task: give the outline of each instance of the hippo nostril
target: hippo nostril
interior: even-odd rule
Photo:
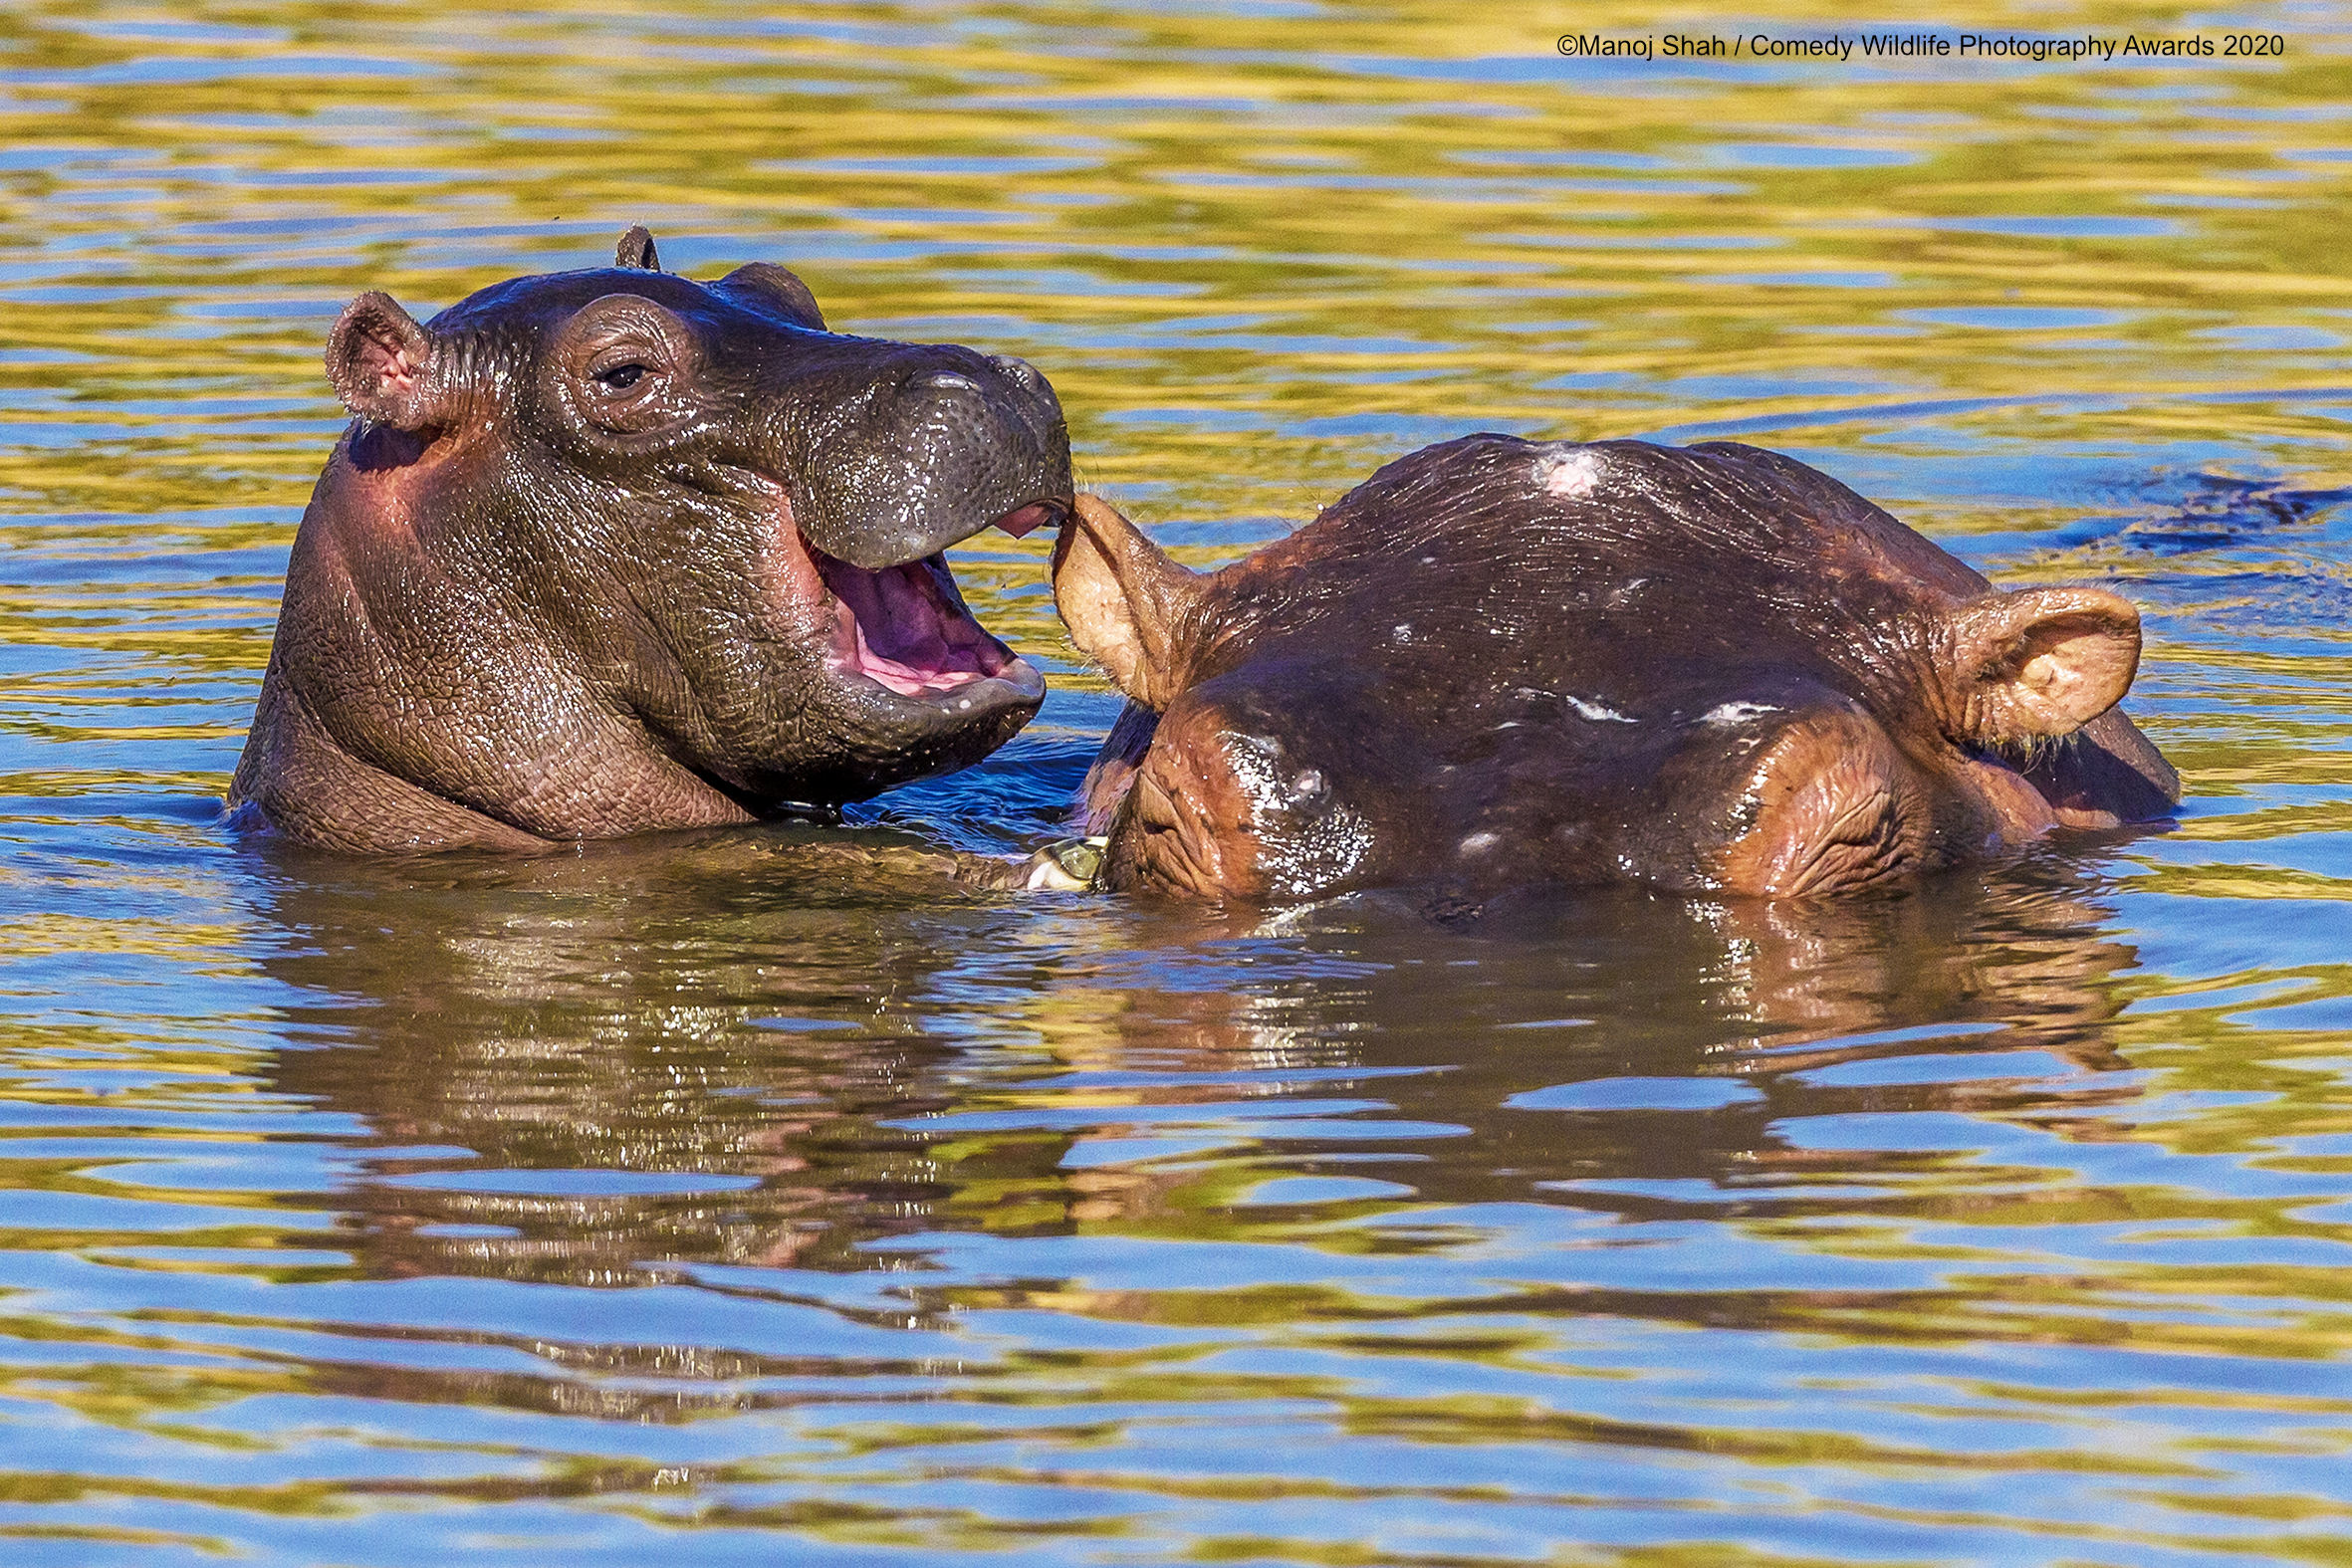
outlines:
[[[923,385],[945,391],[979,391],[979,383],[969,376],[954,371],[938,371],[923,377]]]
[[[1017,357],[1006,355],[991,356],[991,362],[1008,376],[1026,389],[1034,391],[1043,385],[1043,376],[1028,362]]]

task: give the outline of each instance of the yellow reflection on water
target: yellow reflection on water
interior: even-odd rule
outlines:
[[[2183,66],[1591,67],[1556,55],[1557,8],[599,4],[504,13],[415,4],[23,2],[0,12],[0,1539],[287,1561],[463,1558],[497,1539],[598,1561],[851,1545],[911,1562],[971,1550],[1044,1561],[1672,1562],[2342,1560],[2347,1164],[2346,745],[2344,513],[2352,358],[2352,26],[2339,7],[2295,8],[2283,60]],[[800,269],[838,328],[1023,353],[1069,407],[1080,467],[1201,565],[1281,534],[1393,454],[1454,434],[1741,436],[1800,451],[2012,581],[2113,580],[2150,608],[2142,713],[2192,786],[2179,830],[1832,913],[1598,901],[1456,933],[1376,905],[1264,919],[959,897],[811,866],[800,829],[612,847],[527,866],[363,867],[231,844],[205,811],[236,752],[306,488],[342,423],[317,359],[333,312],[369,287],[425,312],[517,272],[599,264],[629,221],[699,277],[763,256]],[[893,809],[915,835],[1043,824],[1109,711],[1098,676],[1069,667],[1048,716],[998,770]],[[1073,666],[1043,587],[1043,539],[959,551],[966,592],[991,625]],[[1967,27],[2215,33],[2184,6],[1982,6]],[[1579,31],[1724,33],[1734,19],[1686,5],[1579,10]],[[1744,27],[1851,31],[1846,8],[1782,3]]]

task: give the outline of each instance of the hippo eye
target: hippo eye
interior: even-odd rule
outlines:
[[[633,361],[612,366],[595,372],[593,377],[608,390],[619,391],[628,389],[637,383],[646,372],[647,366]]]

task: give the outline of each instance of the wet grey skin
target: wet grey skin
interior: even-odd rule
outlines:
[[[1043,701],[1043,676],[972,620],[940,552],[993,524],[1021,534],[1063,515],[1072,496],[1065,423],[1052,387],[1030,364],[960,346],[904,344],[828,332],[807,285],[782,267],[756,262],[707,285],[661,272],[650,235],[632,229],[611,268],[520,278],[485,289],[420,326],[384,294],[364,294],[341,315],[327,346],[328,374],[355,416],[321,477],[292,552],[276,641],[229,805],[299,841],[352,852],[464,848],[530,850],[568,841],[826,809],[977,762],[1017,733]]]

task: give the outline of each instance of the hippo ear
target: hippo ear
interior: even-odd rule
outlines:
[[[331,332],[326,352],[326,372],[344,404],[354,414],[401,429],[414,430],[430,424],[436,411],[430,392],[435,349],[427,334],[389,295],[369,291],[345,308]]]
[[[798,276],[787,269],[770,263],[758,262],[738,268],[722,279],[716,287],[723,291],[749,297],[767,309],[783,316],[801,326],[820,331],[826,330],[821,311],[810,289]]]
[[[1961,607],[1948,621],[1951,669],[1967,739],[1986,746],[2069,735],[2116,704],[2131,686],[2142,647],[2136,607],[2112,592],[2094,588],[2047,588],[1992,594]]]
[[[1179,565],[1098,496],[1079,494],[1057,542],[1052,570],[1057,606],[1076,645],[1102,665],[1125,695],[1148,707],[1162,710],[1183,688],[1182,654],[1209,580]]]
[[[633,225],[623,234],[616,246],[614,265],[620,269],[660,271],[661,267],[653,237],[643,225]]]

